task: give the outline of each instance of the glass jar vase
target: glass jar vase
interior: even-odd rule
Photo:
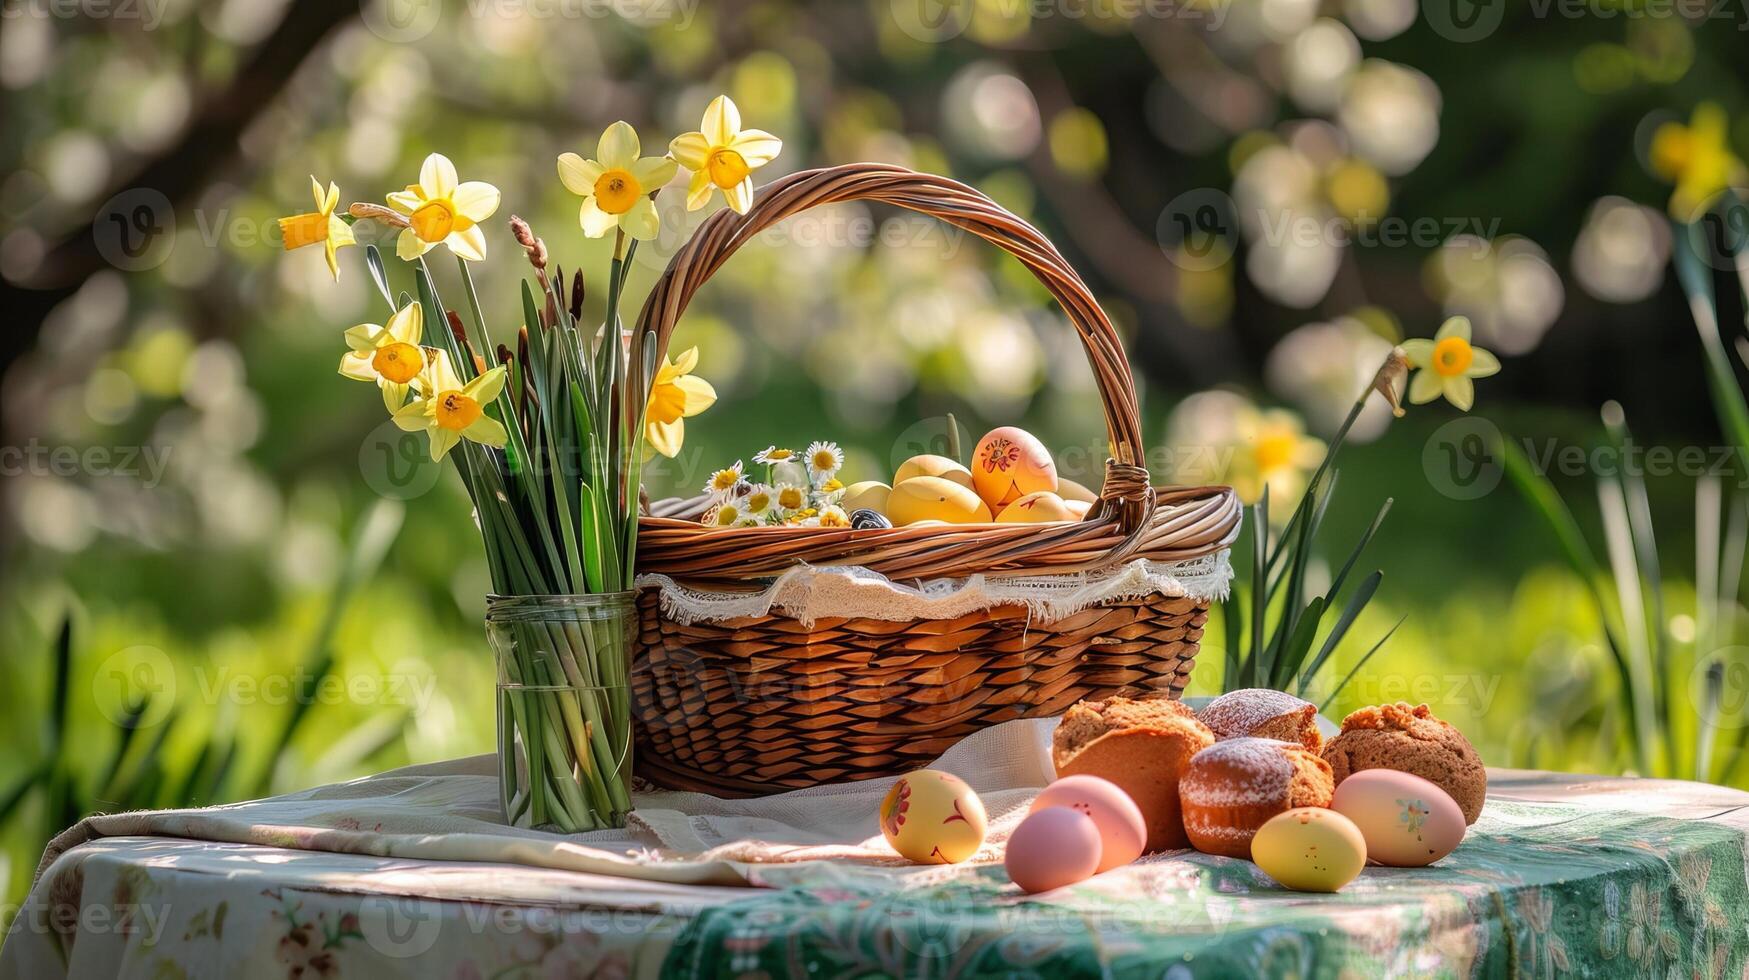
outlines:
[[[633,592],[586,595],[488,596],[485,626],[497,660],[497,723],[501,802],[507,824],[567,833],[622,826],[631,808],[631,711],[628,675],[636,615]]]

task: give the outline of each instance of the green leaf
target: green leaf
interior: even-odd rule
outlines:
[[[1329,706],[1360,670],[1384,645],[1403,623],[1407,618],[1407,614],[1398,620],[1356,663],[1319,706],[1320,713],[1327,710]]]
[[[380,251],[376,245],[370,244],[365,247],[365,257],[370,276],[392,312],[401,308],[396,305],[393,291],[390,287]]]
[[[1317,655],[1307,669],[1299,675],[1298,691],[1303,696],[1310,684],[1331,656],[1359,615],[1370,601],[1382,581],[1382,571],[1375,570],[1366,577],[1349,600]]]
[[[1325,600],[1322,596],[1311,599],[1297,620],[1297,625],[1291,635],[1278,644],[1278,651],[1273,661],[1269,682],[1270,688],[1283,689],[1297,672],[1317,634],[1325,606]]]

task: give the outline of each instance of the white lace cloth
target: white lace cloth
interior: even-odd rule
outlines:
[[[1233,573],[1227,550],[1193,560],[1168,563],[1139,559],[1109,571],[1016,577],[971,576],[963,579],[936,579],[899,583],[861,566],[800,566],[788,570],[760,592],[717,592],[686,586],[663,574],[637,576],[636,589],[659,589],[663,613],[681,624],[763,616],[777,610],[810,627],[817,619],[842,617],[902,621],[918,619],[950,619],[999,605],[1024,604],[1039,622],[1052,622],[1106,601],[1150,596],[1189,597],[1211,601],[1226,598]]]

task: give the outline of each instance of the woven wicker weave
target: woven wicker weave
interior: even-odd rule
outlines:
[[[653,592],[640,596],[641,629],[633,664],[639,775],[668,786],[735,796],[889,774],[922,764],[971,731],[1011,718],[1058,713],[1078,699],[1142,691],[1178,694],[1188,677],[1206,619],[1206,602],[1161,596],[1115,601],[1045,624],[1019,606],[1003,606],[948,621],[820,620],[807,627],[781,614],[685,626],[664,616]],[[1147,481],[1133,377],[1109,319],[1068,263],[1036,229],[961,183],[888,165],[861,164],[791,174],[764,187],[745,216],[724,209],[707,220],[673,258],[643,308],[629,363],[640,365],[646,330],[662,352],[693,295],[732,254],[766,227],[811,207],[850,200],[878,201],[937,217],[1008,250],[1032,271],[1060,302],[1083,342],[1106,413],[1111,451],[1100,498],[1083,521],[1057,524],[991,524],[859,530],[791,527],[711,528],[681,517],[686,506],[664,501],[639,523],[638,570],[714,590],[754,589],[796,564],[865,566],[896,580],[992,575],[1042,575],[1099,570],[1141,557],[1171,563],[1225,550],[1237,533],[1241,510],[1225,487],[1155,489]]]

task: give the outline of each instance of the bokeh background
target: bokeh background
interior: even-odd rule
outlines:
[[[1313,579],[1327,579],[1388,497],[1393,507],[1364,561],[1384,583],[1315,687],[1331,715],[1385,699],[1423,700],[1465,730],[1491,764],[1701,778],[1749,786],[1749,651],[1737,646],[1747,467],[1714,420],[1701,339],[1669,263],[1678,236],[1650,150],[1654,132],[1710,101],[1725,112],[1727,145],[1749,147],[1738,9],[1616,0],[1577,4],[1394,0],[592,0],[130,0],[4,0],[0,29],[0,424],[4,430],[0,589],[0,883],[17,896],[48,834],[88,810],[229,800],[492,749],[492,662],[481,631],[487,571],[456,477],[408,460],[374,393],[335,375],[343,328],[379,317],[361,249],[344,249],[338,285],[316,249],[282,252],[274,218],[309,209],[309,175],[339,182],[343,201],[381,201],[437,150],[505,192],[477,281],[499,340],[517,325],[523,261],[502,219],[526,216],[564,268],[603,278],[607,246],[583,238],[553,162],[561,151],[591,152],[608,122],[630,120],[650,150],[691,129],[719,91],[786,146],[759,180],[804,167],[882,159],[962,179],[1043,228],[1084,274],[1128,339],[1157,481],[1272,486],[1281,513],[1306,476],[1294,440],[1328,438],[1391,345],[1463,313],[1504,364],[1467,416],[1440,402],[1393,421],[1376,399],[1345,448]],[[1103,458],[1100,408],[1071,330],[1018,263],[979,243],[892,212],[845,205],[770,233],[722,270],[678,329],[722,399],[688,424],[685,452],[649,471],[652,493],[692,493],[710,470],[772,445],[833,438],[850,450],[845,479],[887,479],[896,461],[939,438],[949,412],[974,436],[993,424],[1020,423],[1081,465]],[[1577,575],[1547,517],[1494,468],[1454,476],[1492,432],[1581,460],[1549,471],[1599,569]],[[1667,704],[1659,753],[1637,754],[1619,709],[1625,670]],[[664,238],[640,252],[629,312],[688,226],[666,193]],[[1724,260],[1716,271],[1725,349],[1741,345],[1741,287]],[[1590,451],[1622,435],[1673,454],[1622,467]],[[1224,638],[1216,618],[1191,693],[1220,691]],[[1339,691],[1332,688],[1399,619],[1390,641]],[[1630,647],[1628,668],[1610,651],[1605,624]]]

